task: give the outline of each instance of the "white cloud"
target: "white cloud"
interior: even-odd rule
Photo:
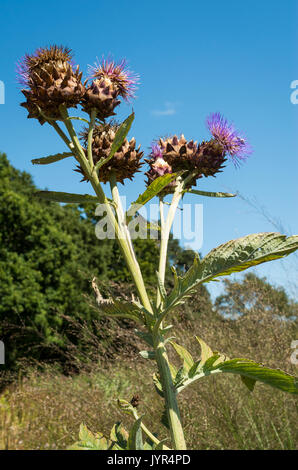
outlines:
[[[151,111],[151,114],[157,116],[168,116],[176,114],[176,103],[170,102],[165,102],[164,105],[164,109],[154,110]]]

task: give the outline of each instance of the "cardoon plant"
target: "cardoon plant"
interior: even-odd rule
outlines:
[[[117,63],[107,59],[91,68],[88,79],[82,83],[82,74],[72,60],[71,50],[55,45],[48,48],[39,49],[32,55],[26,55],[19,63],[19,75],[26,101],[21,105],[29,111],[28,117],[50,125],[57,133],[67,148],[66,152],[32,160],[33,164],[50,164],[66,158],[75,158],[77,172],[93,187],[94,195],[84,195],[45,191],[38,192],[37,196],[51,201],[101,204],[113,229],[135,286],[131,301],[123,301],[113,297],[103,298],[95,281],[92,283],[100,313],[109,316],[133,319],[137,326],[135,332],[145,343],[147,348],[139,353],[142,357],[155,362],[157,367],[153,379],[156,392],[164,399],[168,427],[170,434],[168,440],[159,440],[158,423],[150,423],[151,430],[147,428],[146,418],[137,413],[138,395],[127,401],[118,396],[118,405],[123,412],[129,414],[134,421],[130,430],[126,431],[120,423],[114,426],[110,435],[93,434],[82,424],[80,432],[80,440],[72,447],[78,449],[186,449],[177,396],[188,386],[213,374],[226,373],[239,375],[245,386],[252,391],[257,380],[283,391],[298,394],[297,379],[281,370],[274,370],[252,360],[244,358],[228,358],[225,354],[215,351],[196,335],[199,349],[192,354],[174,341],[173,328],[168,322],[169,315],[193,293],[199,285],[262,263],[287,256],[298,248],[298,236],[287,237],[278,233],[260,233],[248,235],[213,248],[202,260],[197,255],[191,268],[180,277],[172,267],[174,284],[172,291],[168,293],[165,287],[165,277],[168,241],[176,210],[185,193],[210,197],[232,197],[234,194],[207,192],[193,188],[202,177],[216,176],[230,160],[237,166],[249,156],[251,149],[246,139],[219,113],[210,114],[206,122],[211,135],[209,139],[199,142],[185,139],[184,135],[164,137],[154,142],[147,159],[146,188],[125,213],[122,206],[117,183],[127,184],[141,168],[143,153],[134,138],[128,141],[127,136],[134,118],[133,112],[121,125],[114,120],[115,112],[122,99],[132,98],[138,78],[128,70],[124,61]],[[159,198],[159,210],[160,252],[155,297],[150,296],[144,282],[141,270],[135,255],[130,225],[138,216],[138,210],[156,196]],[[181,360],[179,369],[170,363],[167,351],[171,345]],[[69,108],[81,108],[86,117],[69,116]],[[82,120],[84,128],[78,132],[74,129],[73,120]],[[112,197],[107,197],[101,183],[109,183]],[[164,209],[164,197],[171,197],[167,216]]]

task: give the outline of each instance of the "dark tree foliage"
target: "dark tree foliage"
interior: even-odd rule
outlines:
[[[37,189],[30,174],[15,169],[9,162],[5,154],[0,154],[0,300],[0,338],[5,340],[7,357],[5,362],[9,366],[21,358],[49,359],[55,350],[52,346],[63,348],[64,336],[69,334],[65,324],[65,316],[91,323],[99,315],[86,300],[86,295],[91,294],[90,280],[95,276],[104,286],[108,286],[108,280],[122,284],[131,282],[129,271],[125,265],[116,241],[112,240],[101,241],[96,238],[94,229],[97,219],[94,215],[94,205],[82,207],[72,204],[62,206],[57,203],[51,203],[37,199],[33,194]],[[158,266],[158,242],[150,239],[138,240],[134,242],[136,252],[145,281],[149,285],[155,285]],[[188,256],[175,240],[170,240],[170,262],[177,264],[177,268],[181,271]],[[171,274],[168,266],[168,278],[167,287],[171,287]]]

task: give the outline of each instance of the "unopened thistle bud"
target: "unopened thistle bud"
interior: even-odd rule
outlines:
[[[35,51],[33,55],[28,54],[19,62],[18,67],[19,82],[27,87],[21,91],[26,96],[26,101],[20,105],[24,107],[29,111],[28,118],[37,118],[42,125],[46,120],[40,113],[39,108],[44,115],[52,119],[60,119],[59,105],[63,104],[67,107],[76,107],[81,100],[85,92],[85,88],[81,81],[82,75],[79,71],[79,67],[73,68],[71,50],[65,47],[53,45],[48,48],[41,48]]]
[[[99,169],[98,172],[99,181],[105,183],[110,181],[113,172],[117,181],[123,183],[124,179],[132,179],[135,173],[138,172],[142,164],[140,161],[143,155],[143,151],[140,151],[140,146],[136,147],[136,142],[133,137],[129,142],[126,138],[122,145],[110,160]],[[113,123],[115,124],[108,124],[96,125],[93,132],[92,147],[93,161],[95,165],[109,156],[112,144],[119,126],[120,125]],[[82,138],[85,148],[87,148],[88,134],[87,130],[82,133]],[[82,181],[87,181],[87,177],[85,176],[81,167],[80,166],[75,170],[84,175]]]
[[[88,114],[93,107],[97,110],[97,115],[100,120],[104,120],[109,117],[115,115],[114,109],[120,104],[120,99],[121,97],[127,100],[133,97],[135,88],[139,78],[128,70],[127,71],[125,59],[118,64],[113,61],[104,60],[99,64],[95,64],[95,66],[90,68],[90,78],[92,81],[86,91],[83,102],[83,108]]]
[[[146,174],[148,178],[147,184],[149,184],[156,178],[166,173],[175,173],[180,171],[191,172],[195,171],[197,149],[198,149],[197,143],[192,140],[188,142],[182,134],[179,138],[175,135],[172,137],[164,139],[160,138],[158,144],[154,144],[152,147],[152,151],[149,157],[151,157],[145,162],[149,163],[149,170]],[[161,196],[173,192],[176,186],[176,182],[174,180],[162,191]],[[187,186],[191,186],[195,184],[197,179],[203,176],[197,172],[193,177]]]
[[[149,164],[149,170],[145,174],[147,177],[147,185],[150,185],[157,177],[162,176],[169,173],[172,173],[172,167],[167,163],[163,157],[162,149],[158,144],[154,143],[151,146],[151,152],[149,156],[149,159],[145,159],[145,162]],[[163,190],[160,196],[163,196],[173,191],[175,186],[174,182],[166,186]]]

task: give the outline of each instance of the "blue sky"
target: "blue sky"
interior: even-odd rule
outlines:
[[[298,78],[297,43],[297,1],[251,0],[247,2],[214,0],[210,2],[194,1],[100,1],[89,3],[74,0],[70,3],[53,0],[49,2],[1,0],[0,27],[1,49],[0,78],[5,84],[5,104],[0,106],[0,151],[6,152],[13,165],[32,174],[37,185],[51,190],[86,193],[89,186],[79,182],[79,176],[71,171],[75,165],[69,160],[45,167],[31,166],[30,159],[64,150],[63,145],[50,129],[26,118],[26,111],[18,105],[22,98],[15,76],[15,63],[27,52],[33,52],[36,48],[54,43],[68,45],[75,53],[75,60],[84,72],[98,58],[111,53],[116,60],[126,56],[131,69],[140,74],[141,82],[133,107],[137,115],[131,133],[146,152],[152,140],[165,134],[182,133],[189,139],[201,140],[208,137],[204,119],[210,112],[219,111],[244,131],[255,152],[238,171],[231,163],[216,179],[200,180],[200,189],[239,192],[247,198],[253,200],[284,227],[285,233],[298,233],[297,208],[298,197],[297,172],[298,168],[297,143],[298,106],[290,102],[290,83]],[[230,239],[256,232],[275,230],[266,218],[239,198],[209,200],[187,195],[185,202],[204,203],[204,242],[201,250],[204,255],[213,247]],[[285,285],[293,294],[297,275],[298,257],[292,257],[260,267],[255,272],[267,276],[272,283]],[[139,175],[134,181],[121,190],[131,200],[142,191],[144,176]],[[132,105],[121,104],[118,115],[121,120],[130,113]],[[212,287],[212,293],[218,292],[218,287]]]

